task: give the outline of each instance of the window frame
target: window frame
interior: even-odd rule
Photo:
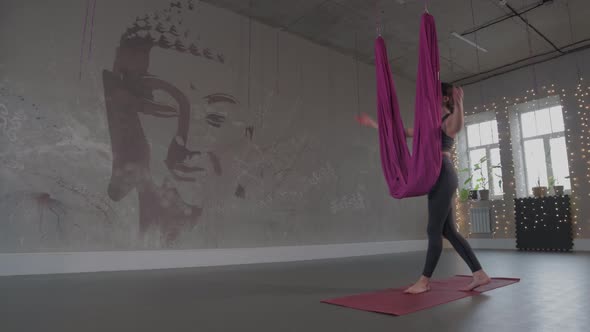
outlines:
[[[494,188],[498,185],[493,181],[494,177],[493,175],[494,165],[492,165],[491,150],[496,149],[500,152],[500,144],[498,123],[494,113],[491,112],[487,117],[485,114],[483,118],[475,119],[471,119],[471,122],[466,119],[465,128],[465,137],[466,157],[469,170],[469,176],[475,177],[473,170],[474,161],[471,160],[471,151],[485,149],[485,153],[487,160],[488,186],[487,190],[489,190],[491,200],[502,200],[504,197],[503,185],[501,189],[500,187],[501,194],[495,194]],[[484,144],[473,147],[470,146],[469,141],[468,127],[472,125],[479,125],[486,122],[492,122],[492,126],[495,122],[498,138],[497,142],[489,144]],[[504,174],[502,174],[502,182],[503,180]],[[500,165],[502,164],[500,159]]]
[[[541,139],[543,141],[545,162],[547,173],[547,180],[554,175],[553,164],[551,158],[551,139],[563,138],[566,139],[565,116],[563,113],[563,105],[558,103],[551,106],[539,108],[531,110],[521,110],[518,112],[519,126],[518,130],[520,131],[521,139],[519,144],[523,155],[524,181],[527,195],[532,195],[532,184],[529,183],[529,171],[527,165],[525,145],[525,141]],[[524,122],[522,118],[524,114],[541,111],[553,108],[556,107],[561,107],[562,116],[564,120],[564,131],[553,132],[546,134],[536,135],[524,138],[524,130],[523,128]],[[564,189],[564,194],[571,194],[571,180],[570,182],[570,189]],[[568,171],[571,171],[571,166],[568,159]],[[566,154],[567,156],[567,149]]]

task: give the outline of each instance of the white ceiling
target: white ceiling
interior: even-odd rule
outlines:
[[[376,18],[379,11],[383,28],[383,36],[386,40],[393,71],[409,79],[414,80],[417,63],[417,48],[420,16],[427,2],[429,12],[436,18],[441,58],[441,77],[448,82],[466,78],[465,82],[472,81],[519,66],[558,55],[554,48],[517,17],[510,18],[465,37],[480,44],[487,52],[476,52],[475,48],[452,36],[452,32],[462,33],[511,14],[510,10],[498,0],[279,0],[202,0],[213,5],[224,8],[303,37],[314,42],[357,57],[362,61],[370,64],[373,60],[373,44],[376,33]],[[553,0],[523,15],[531,24],[560,48],[573,43],[582,41],[574,47],[590,45],[590,41],[584,41],[590,38],[590,0]],[[538,0],[507,0],[508,4],[520,12],[544,1]],[[552,53],[499,69],[498,68],[534,55],[552,52]],[[477,75],[491,70],[489,74]]]

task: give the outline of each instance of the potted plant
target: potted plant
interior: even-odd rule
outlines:
[[[541,186],[540,179],[538,176],[537,185],[537,186],[532,188],[533,193],[534,197],[541,198],[539,197],[543,197],[547,195],[547,187]]]
[[[474,164],[473,172],[479,172],[471,175],[465,180],[464,185],[469,184],[468,188],[461,189],[459,197],[461,201],[467,201],[468,199],[475,200],[489,200],[489,191],[488,186],[489,182],[488,177],[484,173],[484,169],[482,166],[488,161],[487,156],[483,156],[477,163]],[[499,187],[502,187],[502,180],[500,175],[496,174],[500,179],[498,182]],[[468,172],[470,171],[469,167],[464,169],[460,170],[460,172]],[[498,164],[499,165],[492,166],[493,169],[498,169],[502,167]],[[475,186],[473,186],[474,174],[476,177],[475,182]]]
[[[485,201],[489,200],[488,179],[484,174],[482,165],[487,162],[487,157],[485,156],[479,160],[479,162],[474,165],[474,171],[479,172],[479,176],[476,180],[476,190],[478,190],[478,195],[480,200],[484,200]]]
[[[474,177],[470,175],[464,182],[463,185],[466,186],[460,189],[459,194],[459,199],[461,202],[465,202],[469,200],[476,200],[477,198],[477,190],[474,190],[472,181]],[[468,173],[470,172],[470,168],[465,168],[460,170],[459,171],[459,172],[464,173]]]
[[[462,202],[467,202],[470,198],[470,194],[468,189],[464,188],[462,188],[459,192],[459,200]]]
[[[467,201],[468,199],[475,200],[479,197],[480,200],[485,201],[490,200],[490,192],[488,189],[488,180],[484,173],[482,165],[488,161],[488,157],[484,156],[478,162],[473,165],[473,171],[480,174],[471,174],[463,184],[464,185],[469,184],[469,189],[464,188],[459,192],[459,196],[462,201]],[[460,172],[469,172],[469,167],[464,169],[460,170]],[[475,187],[473,184],[474,176],[476,176],[475,181]]]
[[[478,186],[476,186],[476,187],[469,190],[469,198],[472,200],[477,200],[478,198]]]
[[[495,173],[495,176],[498,177],[498,188],[503,190],[502,183],[503,185],[503,181],[502,174]],[[493,169],[502,169],[502,167],[499,163],[498,165],[492,166]]]
[[[553,191],[555,196],[562,196],[564,193],[564,186],[559,184],[559,180],[556,178],[552,176],[550,177],[549,178],[549,185],[548,189]]]

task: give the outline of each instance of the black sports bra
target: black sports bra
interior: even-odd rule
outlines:
[[[453,138],[449,136],[441,129],[442,133],[441,138],[442,136],[442,152],[450,152],[452,149],[454,145],[454,138]],[[447,114],[443,116],[442,121],[443,122],[447,119],[450,114]]]

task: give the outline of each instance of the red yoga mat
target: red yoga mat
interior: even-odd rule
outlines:
[[[514,278],[492,278],[492,282],[488,285],[482,286],[471,292],[460,291],[460,289],[468,284],[471,280],[471,276],[460,275],[447,279],[431,281],[431,291],[416,295],[402,293],[407,287],[385,290],[339,298],[321,301],[324,303],[337,305],[360,310],[399,316],[430,308],[435,306],[478,294],[498,288],[510,285],[520,281],[520,279]]]

